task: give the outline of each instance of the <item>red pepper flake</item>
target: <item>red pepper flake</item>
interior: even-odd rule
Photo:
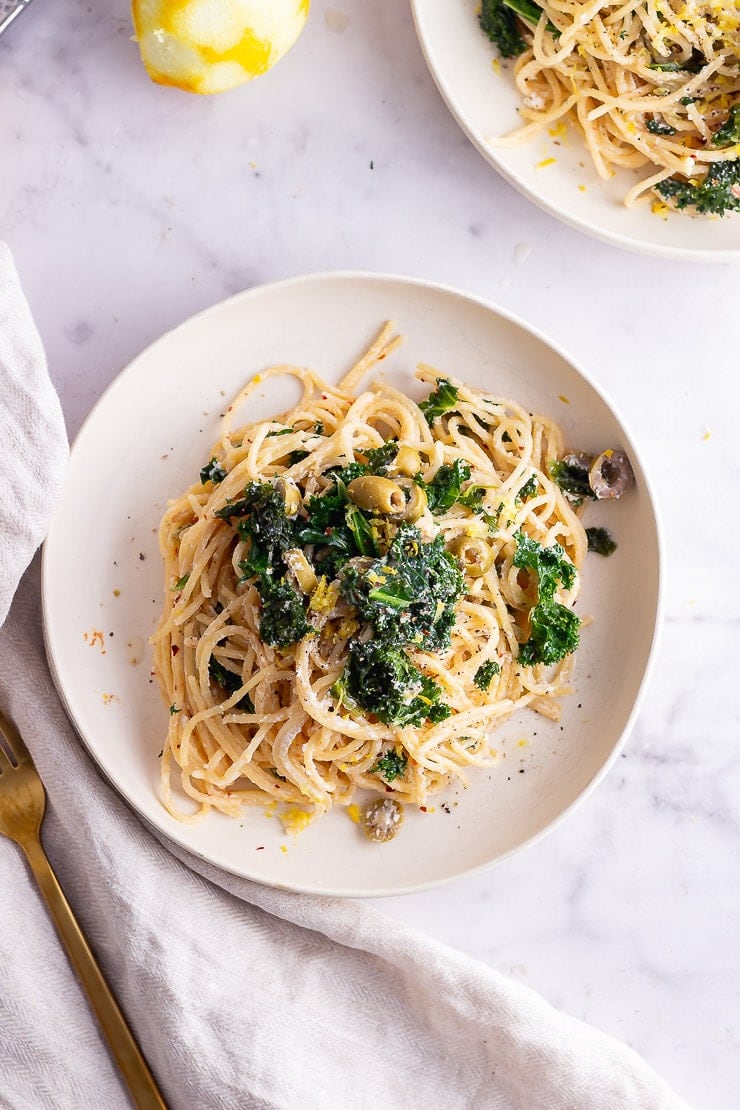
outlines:
[[[83,632],[83,641],[91,647],[99,647],[102,656],[106,654],[105,643],[105,635],[101,630],[93,629],[88,632]]]
[[[179,646],[175,644],[174,643],[171,647],[171,654],[174,656],[178,654],[179,650]]]
[[[421,811],[422,812],[427,812],[427,807],[425,806],[421,806],[419,807]]]

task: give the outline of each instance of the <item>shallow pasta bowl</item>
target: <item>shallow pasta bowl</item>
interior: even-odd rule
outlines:
[[[423,889],[493,863],[545,834],[606,774],[634,718],[652,656],[660,598],[659,532],[652,497],[636,446],[601,392],[570,359],[529,327],[500,310],[455,290],[402,278],[359,274],[326,274],[256,288],[213,307],[162,337],[132,362],[97,403],[75,442],[63,497],[45,546],[43,570],[44,619],[49,661],[65,705],[93,759],[126,800],[152,827],[195,855],[234,874],[293,890],[349,896],[372,896]],[[408,811],[400,836],[386,845],[372,845],[339,807],[297,836],[287,835],[277,819],[254,809],[239,820],[213,815],[194,826],[170,818],[159,801],[159,759],[169,714],[151,674],[150,636],[160,612],[163,577],[155,532],[168,499],[187,487],[207,460],[224,408],[249,376],[273,363],[290,362],[315,367],[329,380],[338,380],[389,318],[406,338],[402,347],[383,364],[383,375],[412,396],[423,395],[412,369],[422,361],[558,419],[568,444],[591,450],[617,445],[629,452],[637,484],[621,502],[607,506],[586,523],[607,523],[620,543],[615,556],[587,558],[579,610],[594,620],[583,632],[572,696],[563,699],[563,720],[557,725],[525,710],[496,733],[497,766],[471,772],[467,788],[458,783],[431,801],[426,813]],[[273,415],[293,403],[290,383],[270,379],[250,419]]]
[[[513,132],[520,122],[516,109],[522,104],[513,80],[513,63],[494,64],[497,54],[478,26],[479,0],[411,0],[418,37],[432,76],[455,119],[479,151],[505,179],[536,205],[578,230],[615,245],[644,253],[677,259],[714,262],[740,262],[740,213],[719,218],[692,217],[684,213],[671,213],[664,217],[653,212],[649,198],[627,210],[622,199],[639,178],[629,171],[619,171],[608,182],[598,178],[584,142],[573,126],[564,134],[550,135],[547,131],[530,142],[513,147],[493,147],[489,139]],[[648,176],[648,169],[639,172],[639,177]]]

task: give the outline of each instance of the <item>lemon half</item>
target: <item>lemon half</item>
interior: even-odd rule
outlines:
[[[264,73],[284,55],[297,39],[306,21],[310,0],[132,0],[133,22],[144,65],[152,81],[197,93],[206,94],[224,91]]]

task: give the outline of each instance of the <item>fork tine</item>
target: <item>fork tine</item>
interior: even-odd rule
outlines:
[[[33,760],[21,737],[20,733],[14,723],[0,710],[0,753],[4,754],[13,769],[24,763],[33,765]]]
[[[10,759],[8,752],[4,744],[2,734],[0,734],[0,775],[2,775],[4,771],[12,771],[16,769]]]

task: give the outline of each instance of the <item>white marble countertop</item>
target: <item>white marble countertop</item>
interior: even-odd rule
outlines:
[[[621,759],[602,785],[555,833],[522,854],[446,889],[382,902],[382,909],[530,984],[555,1004],[630,1043],[693,1105],[718,1110],[737,1106],[740,1088],[740,885],[737,880],[740,818],[740,684],[735,675],[740,639],[738,579],[740,463],[735,452],[740,391],[736,369],[737,267],[671,263],[631,255],[583,237],[534,208],[495,174],[458,130],[425,69],[407,5],[396,0],[314,0],[309,25],[295,49],[270,74],[230,95],[202,99],[154,86],[144,77],[124,2],[45,4],[37,0],[0,41],[0,233],[13,248],[73,434],[99,394],[132,356],[166,329],[236,290],[285,276],[329,269],[394,271],[461,286],[525,317],[568,350],[602,383],[640,442],[653,476],[664,521],[667,586],[662,644],[643,709]]]

